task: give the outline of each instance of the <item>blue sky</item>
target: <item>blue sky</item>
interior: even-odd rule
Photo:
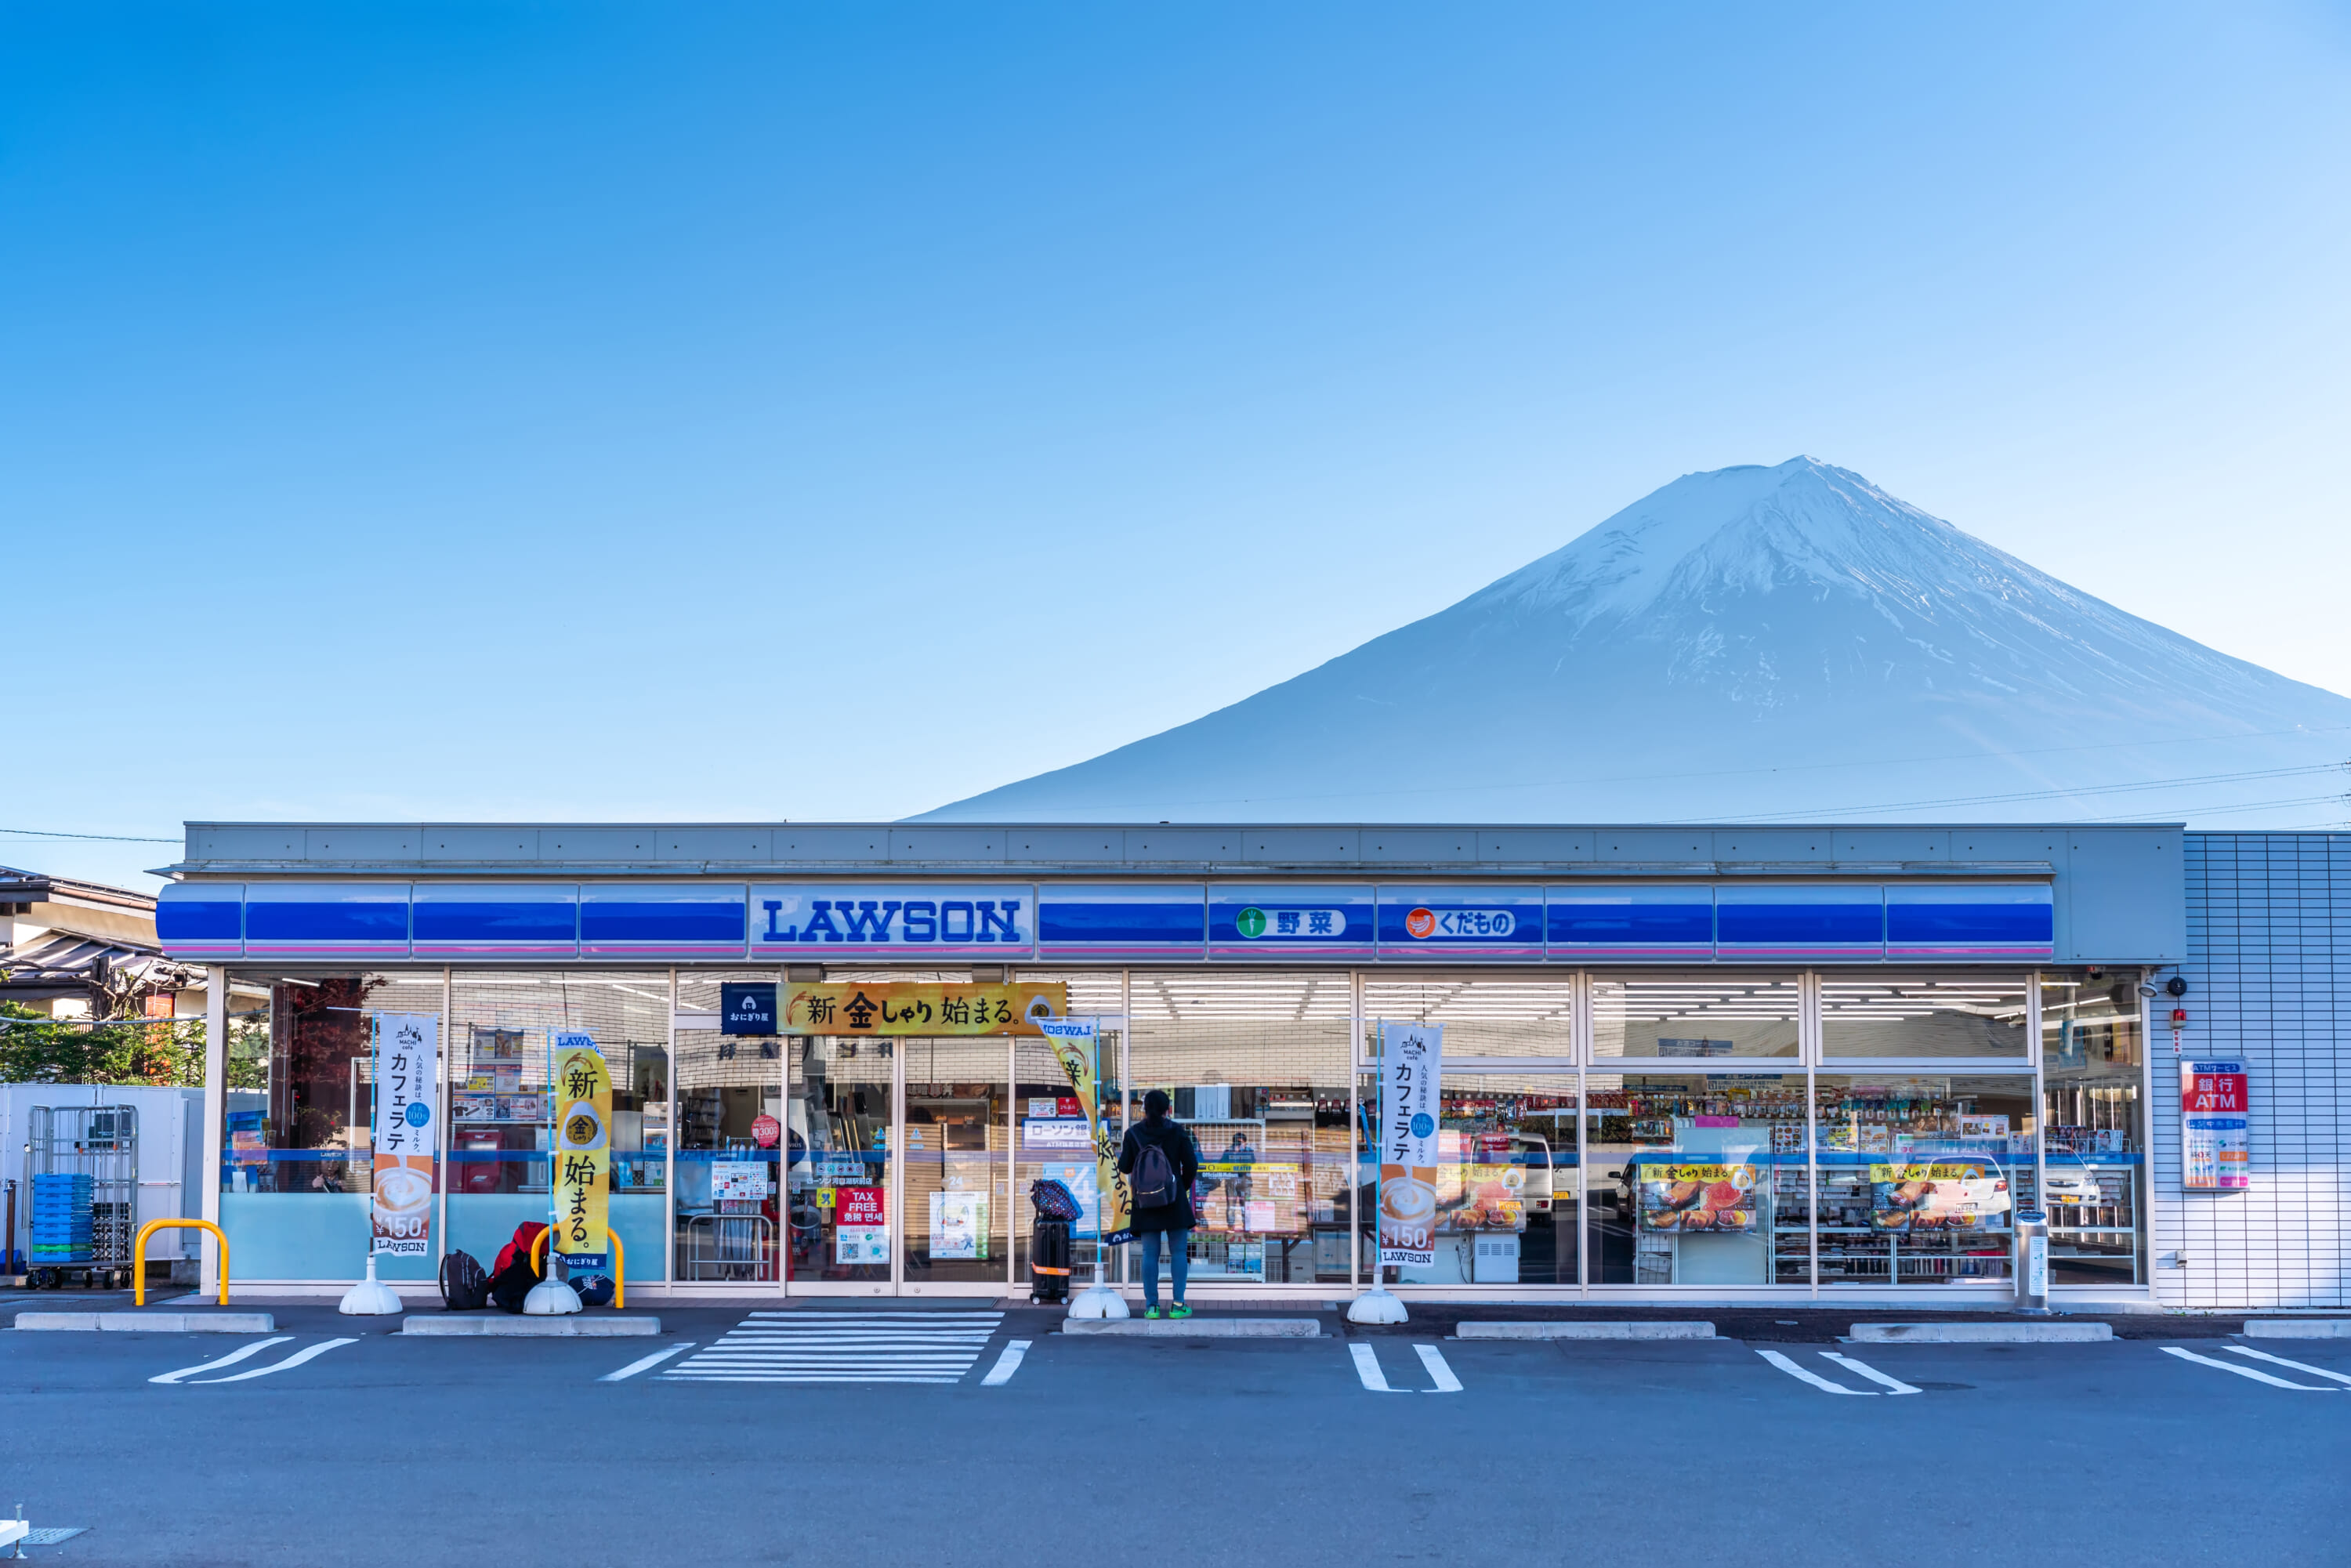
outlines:
[[[2351,14],[2342,5],[1874,6],[108,6],[0,7],[0,538],[16,697],[0,828],[169,836],[184,817],[809,818],[902,815],[1092,754],[1236,699],[1470,592],[1682,472],[1812,453],[2138,613],[2297,677],[2351,692],[2344,435],[2351,417]],[[169,847],[9,837],[0,861],[126,880]]]

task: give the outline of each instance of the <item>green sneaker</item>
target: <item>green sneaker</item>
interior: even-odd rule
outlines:
[[[1175,1319],[1186,1319],[1193,1315],[1192,1310],[1188,1305],[1179,1302],[1172,1306],[1168,1313],[1169,1317]]]
[[[1147,1308],[1144,1315],[1146,1320],[1157,1320],[1163,1317],[1162,1310],[1155,1306]]]

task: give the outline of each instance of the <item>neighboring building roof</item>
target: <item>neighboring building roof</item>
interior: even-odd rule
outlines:
[[[131,980],[133,989],[176,988],[193,984],[194,969],[164,958],[158,948],[146,948],[61,932],[42,932],[22,946],[0,954],[0,998],[20,1002],[65,997],[80,998],[98,992],[123,989],[123,981]]]
[[[156,905],[156,895],[86,881],[0,865],[0,904],[51,903],[111,909],[152,918]]]
[[[156,896],[89,881],[0,866],[0,915],[14,918],[0,927],[0,998],[21,1002],[65,998],[88,998],[96,1009],[108,1010],[143,991],[187,987],[196,971],[164,957],[154,930]]]

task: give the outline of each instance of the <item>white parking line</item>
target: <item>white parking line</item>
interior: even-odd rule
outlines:
[[[1844,1387],[1802,1366],[1787,1356],[1778,1352],[1759,1348],[1756,1353],[1771,1364],[1790,1375],[1827,1393],[1857,1396],[1877,1396],[1876,1390],[1855,1390]]]
[[[1463,1392],[1463,1385],[1450,1368],[1438,1347],[1432,1343],[1417,1343],[1415,1348],[1435,1384],[1435,1387],[1423,1392],[1442,1393]]]
[[[1020,1366],[1032,1342],[1025,1340],[1015,1340],[1008,1343],[995,1364],[982,1380],[982,1386],[998,1386],[1008,1382]]]
[[[2328,1388],[2294,1383],[2249,1367],[2241,1366],[2195,1354],[2176,1346],[2162,1347],[2167,1354],[2187,1361],[2212,1367],[2281,1388],[2312,1392],[2334,1392]]]
[[[264,1339],[246,1345],[225,1355],[213,1361],[158,1375],[148,1379],[152,1384],[174,1385],[195,1374],[212,1371],[235,1364],[266,1348],[290,1342],[294,1336],[287,1335]]]
[[[1369,1391],[1380,1393],[1394,1393],[1411,1392],[1389,1387],[1373,1348],[1369,1343],[1354,1343],[1349,1348],[1362,1384]]]
[[[610,1383],[625,1380],[651,1368],[667,1359],[693,1347],[694,1342],[686,1342],[645,1356],[615,1372],[601,1377],[598,1381]]]
[[[2351,1375],[2287,1359],[2245,1346],[2232,1344],[2223,1347],[2234,1354],[2258,1359],[2309,1375],[2316,1375],[2351,1385]]]
[[[1880,1385],[1895,1395],[1912,1395],[1923,1393],[1920,1388],[1904,1383],[1855,1359],[1838,1353],[1820,1352],[1823,1357]]]
[[[359,1342],[355,1337],[333,1338],[297,1353],[276,1364],[225,1377],[197,1379],[191,1386],[230,1383],[265,1376],[301,1365],[332,1349]]]

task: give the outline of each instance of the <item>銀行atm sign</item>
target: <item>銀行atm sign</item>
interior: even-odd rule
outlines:
[[[2242,1061],[2191,1061],[2182,1063],[2182,1113],[2188,1114],[2246,1114],[2249,1109],[2249,1075]]]
[[[2251,1187],[2251,1117],[2248,1067],[2242,1060],[2180,1061],[2182,1152],[2182,1187],[2189,1191],[2242,1191]]]

